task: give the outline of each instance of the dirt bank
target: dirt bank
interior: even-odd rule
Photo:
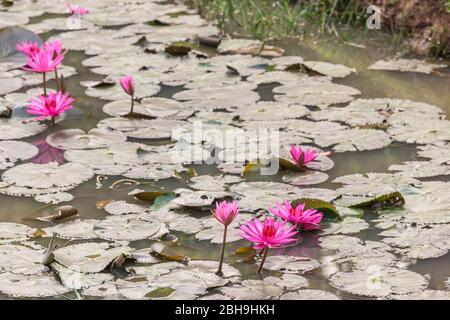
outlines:
[[[383,23],[385,28],[390,28],[394,31],[405,31],[411,38],[410,43],[412,48],[419,54],[429,54],[443,56],[448,56],[450,53],[450,14],[445,7],[446,0],[370,0],[365,2],[380,6],[383,20],[388,22]]]

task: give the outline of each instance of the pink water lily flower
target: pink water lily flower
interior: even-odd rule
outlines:
[[[90,10],[86,8],[81,7],[81,6],[69,3],[68,6],[68,8],[70,12],[73,16],[82,16],[87,14],[90,13]]]
[[[61,41],[59,40],[55,40],[53,41],[48,41],[44,43],[44,49],[50,56],[51,57],[55,58],[58,57],[62,57],[63,60],[68,50],[67,49],[63,51]]]
[[[133,96],[134,96],[135,90],[135,85],[134,78],[131,76],[125,76],[120,79],[120,84],[122,88],[128,95]]]
[[[238,214],[240,210],[236,202],[231,202],[224,201],[216,203],[216,209],[212,212],[214,216],[220,223],[224,225],[224,230],[222,246],[220,254],[219,264],[218,269],[216,273],[217,275],[222,276],[223,274],[222,269],[224,258],[225,248],[226,244],[227,228],[234,220]]]
[[[75,100],[67,93],[63,94],[60,90],[56,93],[51,93],[47,96],[43,95],[40,96],[36,99],[32,99],[28,105],[27,113],[39,116],[35,120],[42,120],[51,117],[53,124],[56,118],[66,111],[73,108],[72,104]]]
[[[133,116],[134,104],[135,84],[134,78],[131,76],[125,76],[120,79],[120,84],[122,88],[131,98],[131,108],[129,114]]]
[[[214,217],[222,224],[227,227],[236,217],[239,211],[239,210],[238,206],[236,202],[231,202],[224,201],[216,203],[216,208],[213,212]]]
[[[294,236],[299,232],[295,230],[295,226],[288,227],[286,222],[282,222],[276,221],[272,218],[266,218],[263,223],[256,219],[248,222],[240,227],[241,231],[240,236],[249,241],[254,243],[254,249],[263,249],[263,256],[257,272],[261,273],[267,254],[269,248],[277,248],[296,241],[298,240]]]
[[[304,150],[300,147],[291,146],[290,151],[291,155],[294,160],[299,166],[303,166],[310,162],[315,160],[318,156],[319,154],[313,149],[306,149]]]
[[[64,54],[56,54],[56,51],[53,50],[49,51],[45,50],[41,50],[33,55],[34,56],[29,56],[27,62],[27,66],[22,69],[38,73],[45,73],[53,71],[57,69],[62,62],[64,58]]]
[[[276,221],[272,218],[266,218],[263,223],[256,219],[248,222],[240,227],[241,231],[240,236],[249,241],[254,243],[254,249],[275,248],[297,241],[294,237],[297,233],[294,226],[288,227],[285,222]]]
[[[33,42],[29,41],[31,42],[23,42],[16,45],[16,50],[22,53],[28,57],[28,58],[33,56],[41,51],[41,48],[40,48],[38,43],[37,42]]]
[[[323,218],[323,214],[317,210],[311,209],[305,210],[305,204],[301,203],[294,207],[292,205],[289,201],[286,201],[282,204],[276,203],[275,208],[268,209],[275,215],[279,217],[284,220],[288,221],[299,226],[301,229],[306,231],[313,230],[320,228],[320,223]]]

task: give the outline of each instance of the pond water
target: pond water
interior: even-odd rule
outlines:
[[[366,40],[364,48],[347,45],[326,37],[320,40],[312,39],[279,41],[272,44],[284,48],[286,56],[301,56],[305,60],[322,61],[346,65],[357,71],[341,79],[333,79],[333,82],[358,89],[361,93],[358,98],[397,98],[424,102],[441,108],[449,116],[450,110],[450,73],[448,68],[429,74],[406,72],[367,70],[368,66],[377,61],[391,56],[396,53],[380,40],[375,41]],[[81,63],[89,57],[81,51],[70,50],[63,64],[75,67],[78,73],[65,79],[66,88],[76,100],[76,107],[67,113],[66,118],[57,124],[55,128],[21,141],[35,143],[44,140],[51,132],[74,128],[89,130],[96,127],[98,122],[109,117],[101,110],[107,101],[85,95],[86,88],[79,84],[84,81],[100,81],[105,77],[94,73]],[[182,178],[173,178],[154,181],[151,184],[113,190],[108,186],[124,177],[118,176],[110,176],[102,182],[104,187],[98,188],[96,177],[70,191],[74,198],[69,204],[78,209],[79,217],[63,219],[63,223],[79,219],[95,219],[102,220],[110,216],[105,210],[97,208],[98,201],[107,200],[122,200],[140,205],[149,206],[127,194],[135,188],[157,191],[171,191],[177,188],[189,188],[188,181],[189,175],[181,174]],[[394,142],[382,149],[353,152],[338,152],[331,155],[334,164],[333,168],[327,171],[328,179],[324,182],[310,187],[336,189],[342,184],[331,182],[336,178],[350,174],[375,172],[386,173],[390,165],[420,160],[417,154],[417,145],[399,142]],[[342,298],[359,299],[363,296],[350,294],[331,286],[325,266],[329,252],[320,248],[320,235],[312,232],[305,234],[302,243],[294,247],[271,250],[270,255],[283,255],[304,256],[321,262],[323,267],[304,274],[309,282],[308,288],[324,290]],[[56,207],[67,203],[51,204],[40,203],[31,198],[0,195],[1,206],[0,213],[0,221],[22,223],[37,229],[45,228],[55,224],[32,219],[53,214]],[[407,268],[425,276],[429,279],[429,289],[445,290],[445,282],[450,276],[450,253],[436,258],[422,259],[400,259],[408,265]],[[170,233],[178,238],[178,244],[169,248],[170,253],[189,256],[192,260],[219,260],[220,245],[198,240],[193,236],[174,231]],[[257,266],[254,262],[238,263],[233,255],[236,249],[249,245],[243,240],[229,243],[226,248],[226,256],[231,264],[240,270],[243,279],[261,279],[255,273]],[[384,238],[378,234],[383,230],[375,227],[377,215],[369,209],[363,217],[370,227],[356,234],[359,239],[379,242]],[[283,171],[274,176],[261,176],[257,173],[251,172],[244,177],[248,181],[265,181],[282,182]],[[261,84],[256,90],[264,100],[274,100],[272,90],[279,85],[273,84]],[[220,173],[216,166],[198,165],[185,165],[194,168],[198,175],[216,175]],[[174,94],[183,90],[182,86],[177,87],[163,86],[157,97],[172,98]],[[180,212],[198,218],[210,216],[209,211],[181,209]],[[130,241],[129,246],[137,249],[146,248],[156,241],[150,240]],[[30,19],[29,25],[61,16],[52,13]],[[156,142],[139,139],[127,139],[151,145],[170,143],[170,139]],[[448,181],[449,175],[422,179],[420,181]],[[47,246],[50,238],[33,238],[37,243]],[[39,35],[45,39],[58,34],[53,31]],[[280,272],[266,271],[263,276],[275,275],[280,277]],[[213,52],[211,48],[199,46],[198,51]],[[24,109],[16,109],[14,115],[24,114]],[[346,271],[344,265],[335,265],[337,269]],[[75,294],[67,293],[65,298],[75,298]],[[58,244],[63,245],[67,240],[58,239]],[[50,81],[50,87],[56,88],[55,83]],[[125,266],[133,266],[132,262],[127,262]],[[18,92],[25,92],[29,88],[24,88]],[[137,179],[143,183],[148,181]]]

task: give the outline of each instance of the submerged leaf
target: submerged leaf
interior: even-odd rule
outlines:
[[[333,219],[331,220],[341,219],[341,217],[338,211],[338,210],[334,205],[329,202],[323,200],[310,198],[301,198],[296,200],[292,201],[292,206],[296,206],[299,204],[304,203],[305,205],[305,209],[313,209],[317,210],[321,212],[325,215],[325,219],[328,215],[328,218]]]
[[[175,194],[171,192],[153,191],[147,191],[145,192],[141,192],[133,194],[134,197],[142,201],[144,201],[154,203],[158,197],[165,196],[173,195]]]
[[[144,295],[146,296],[143,297],[151,299],[154,298],[158,298],[167,297],[171,295],[171,294],[176,290],[169,287],[160,287]]]
[[[366,207],[372,207],[372,208],[376,207],[377,209],[381,207],[402,207],[405,203],[405,199],[399,191],[379,196],[366,200],[362,200],[356,203],[353,203],[348,206],[357,208]]]

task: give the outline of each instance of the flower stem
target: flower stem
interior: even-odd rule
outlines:
[[[54,73],[55,77],[55,81],[57,86],[58,91],[62,90],[61,89],[60,83],[59,81],[57,69],[55,67]]]
[[[47,93],[46,82],[46,74],[44,71],[43,76],[43,84],[44,96],[47,97]]]
[[[222,276],[223,274],[222,269],[224,257],[226,242],[227,230],[227,226],[225,226],[224,231],[223,237],[223,241],[221,251],[220,257],[218,271],[217,269],[216,275]]]
[[[262,269],[267,256],[268,251],[268,247],[264,248],[263,252],[263,256],[259,267],[257,271],[258,274],[262,272]]]
[[[131,109],[130,114],[133,114],[134,106],[134,96],[131,96]]]
[[[53,127],[56,125],[55,117],[53,116],[52,115],[51,120]]]

